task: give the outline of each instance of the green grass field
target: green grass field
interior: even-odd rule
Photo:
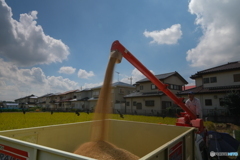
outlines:
[[[88,114],[86,113],[81,113],[78,117],[75,113],[71,112],[54,112],[51,116],[51,112],[26,112],[26,115],[21,112],[2,112],[4,113],[0,113],[0,131],[5,130],[34,127],[59,124],[70,123],[87,121],[91,121],[93,118],[93,113]],[[117,114],[111,114],[109,117],[112,119],[118,119],[130,121],[135,121],[152,123],[156,123],[169,124],[174,125],[176,121],[176,118],[172,118],[166,117],[164,119],[161,117],[148,116],[132,115],[124,115],[124,119],[123,119]]]

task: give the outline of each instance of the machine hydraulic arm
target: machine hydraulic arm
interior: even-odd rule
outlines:
[[[111,52],[112,56],[114,56],[118,58],[118,61],[116,62],[120,63],[121,62],[121,58],[122,56],[127,60],[134,66],[143,74],[154,84],[158,87],[158,89],[165,93],[167,96],[171,98],[174,102],[175,103],[185,111],[186,112],[185,116],[183,113],[182,117],[183,115],[182,119],[179,118],[177,123],[178,123],[181,125],[182,122],[184,124],[181,126],[195,126],[200,129],[201,128],[203,128],[202,121],[199,119],[198,118],[196,122],[196,115],[192,113],[189,109],[183,102],[183,98],[179,98],[168,89],[168,85],[163,83],[155,76],[139,61],[118,41],[114,41],[112,44],[111,48]]]

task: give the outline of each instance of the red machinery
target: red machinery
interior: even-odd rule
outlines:
[[[158,89],[165,93],[167,96],[171,98],[174,102],[175,103],[182,108],[185,112],[182,112],[178,119],[177,120],[176,125],[179,126],[185,126],[194,127],[198,128],[198,133],[202,133],[204,131],[204,127],[202,119],[197,118],[185,105],[183,102],[183,98],[179,98],[168,89],[168,84],[165,84],[163,83],[155,76],[139,61],[118,41],[114,41],[111,47],[111,54],[116,57],[118,58],[118,63],[120,63],[122,55],[125,59],[126,59],[134,66],[143,74],[154,84],[158,87]]]

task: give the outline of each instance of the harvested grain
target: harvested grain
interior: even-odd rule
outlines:
[[[96,142],[89,142],[85,143],[78,148],[74,153],[85,156],[93,158],[100,160],[136,160],[140,158],[131,153],[123,149],[119,148],[112,144],[105,141],[98,141]]]
[[[109,125],[107,119],[110,112],[111,100],[111,89],[112,79],[115,63],[118,60],[114,57],[110,57],[105,76],[104,82],[100,92],[100,94],[95,110],[94,116],[94,120],[92,124],[91,138],[91,142],[88,142],[81,145],[74,153],[77,154],[97,159],[102,160],[136,160],[140,158],[127,151],[123,149],[119,148],[112,144],[105,141],[107,140],[108,126]]]

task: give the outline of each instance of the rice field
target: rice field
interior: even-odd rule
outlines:
[[[52,125],[70,123],[78,122],[89,121],[93,120],[93,113],[89,113],[89,114],[82,112],[81,111],[79,116],[78,116],[73,112],[55,112],[52,114],[49,112],[26,112],[26,115],[21,112],[2,112],[4,113],[0,113],[0,131],[5,130],[34,127]],[[174,125],[176,121],[176,118],[172,118],[166,117],[165,118],[152,116],[130,115],[124,115],[124,118],[122,118],[117,114],[112,114],[108,116],[112,119],[124,120],[131,121],[135,121],[153,123],[169,124]]]

